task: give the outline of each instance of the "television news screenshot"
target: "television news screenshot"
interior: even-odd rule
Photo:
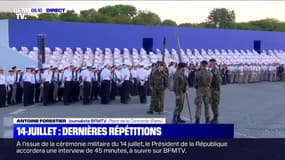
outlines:
[[[13,0],[9,1],[0,0],[0,160],[150,160],[285,160],[285,66],[285,1],[176,1],[155,1],[149,0],[127,1],[92,1],[57,1],[53,0],[45,1],[36,0],[20,1]]]

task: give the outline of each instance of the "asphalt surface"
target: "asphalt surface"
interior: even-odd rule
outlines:
[[[221,105],[220,106],[221,110],[220,123],[233,123],[235,127],[235,138],[285,138],[285,82],[261,82],[263,83],[245,84],[238,84],[226,85],[222,87]],[[38,118],[42,117],[49,118],[88,118],[115,117],[119,118],[142,117],[166,117],[167,123],[171,123],[173,112],[175,105],[175,97],[173,92],[166,91],[165,100],[165,114],[159,114],[150,115],[146,114],[150,104],[140,104],[138,97],[132,97],[130,104],[125,105],[119,103],[119,97],[109,105],[102,105],[99,100],[94,102],[90,105],[86,106],[80,102],[67,106],[60,103],[49,106],[42,106],[40,103],[33,106],[25,107],[21,105],[0,108],[0,138],[12,138],[13,136],[12,125],[13,127],[12,119],[17,117],[22,118]],[[195,89],[190,89],[190,95],[191,107],[193,120],[195,116],[195,107],[194,103],[195,93]],[[189,112],[185,103],[183,113],[183,118],[189,121]],[[148,103],[150,102],[150,97],[148,97]],[[204,122],[204,118],[203,116],[202,122]]]

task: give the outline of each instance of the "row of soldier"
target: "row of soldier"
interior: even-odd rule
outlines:
[[[218,65],[218,67],[221,73],[222,79],[222,84],[229,84],[240,83],[238,84],[247,83],[252,83],[266,81],[272,82],[279,81],[284,81],[285,77],[284,64],[272,63],[274,64],[269,65],[261,64],[263,65],[251,64],[234,64],[228,65],[222,64]],[[200,68],[200,64],[190,64],[185,72],[186,72],[190,86],[193,87],[194,85],[194,76],[196,71]],[[176,65],[171,64],[170,67],[171,68]]]
[[[284,68],[284,64],[273,63],[269,65],[261,64],[250,64],[252,65],[246,64],[239,64],[235,65],[221,66],[221,71],[224,78],[229,83],[248,83],[266,81],[274,82],[275,81],[280,81],[284,80],[285,76]]]
[[[130,95],[134,96],[139,95],[141,104],[145,104],[147,95],[149,91],[148,86],[148,78],[151,70],[151,66],[144,66],[142,65],[133,67],[125,65],[111,67],[110,65],[106,65],[103,69],[99,69],[94,66],[88,66],[80,68],[75,68],[72,64],[63,68],[58,68],[50,66],[44,66],[41,70],[33,67],[27,67],[25,73],[15,67],[8,71],[10,75],[6,76],[3,68],[0,68],[0,82],[1,94],[0,106],[12,105],[22,103],[26,106],[42,102],[45,106],[59,101],[63,101],[64,106],[82,99],[84,104],[90,104],[92,100],[97,100],[100,95],[102,104],[109,104],[111,100],[115,100],[115,97],[119,95],[121,103],[126,104],[130,101]]]

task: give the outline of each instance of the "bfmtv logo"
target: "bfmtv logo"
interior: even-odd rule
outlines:
[[[29,12],[30,14],[30,9],[28,8],[14,8],[13,11],[13,13],[15,13],[17,19],[22,19],[20,20],[27,19],[26,16]]]
[[[66,9],[64,8],[13,8],[13,14],[14,12],[17,18],[18,19],[22,19],[20,20],[27,19],[27,17],[26,16],[30,14],[34,14],[33,15],[41,13],[62,13],[66,12]]]

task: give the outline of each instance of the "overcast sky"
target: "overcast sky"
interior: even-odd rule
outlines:
[[[188,22],[193,23],[197,23],[204,22],[210,11],[214,8],[219,8],[223,7],[235,11],[236,15],[236,22],[243,22],[267,18],[275,18],[281,21],[285,21],[285,1],[219,1],[37,1],[39,2],[31,1],[0,1],[0,11],[12,11],[13,8],[18,7],[25,7],[29,8],[36,7],[53,7],[70,9],[74,9],[79,13],[80,10],[88,9],[93,8],[97,9],[103,6],[109,5],[120,4],[126,4],[135,6],[138,10],[148,10],[156,13],[160,16],[162,20],[167,19],[171,19],[179,23],[184,23]]]

